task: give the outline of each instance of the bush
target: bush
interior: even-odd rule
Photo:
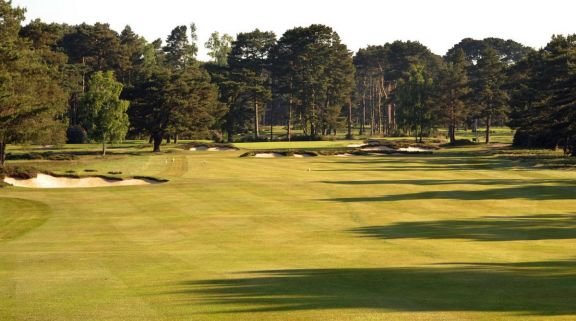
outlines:
[[[72,126],[67,129],[67,143],[70,144],[85,144],[88,140],[86,131],[80,126]]]
[[[513,146],[523,148],[540,148],[553,149],[557,147],[554,140],[547,137],[546,133],[539,133],[520,129],[515,133],[513,141]]]
[[[3,167],[0,167],[0,178],[11,177],[19,179],[28,179],[37,177],[39,172],[36,168],[27,166],[7,166]]]
[[[442,146],[465,146],[476,145],[476,143],[468,139],[459,139],[454,142],[455,143],[449,143]]]

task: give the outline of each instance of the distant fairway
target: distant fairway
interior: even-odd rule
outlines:
[[[171,180],[161,185],[55,190],[12,188],[0,189],[0,320],[124,320],[245,320],[250,321],[347,320],[576,320],[576,171],[535,168],[492,154],[483,146],[441,151],[435,155],[290,158],[271,159],[237,158],[242,152],[194,152],[179,150],[154,156],[134,142],[114,151],[107,159],[88,155],[72,161],[17,161],[60,172],[73,170],[86,176],[86,169],[102,174],[119,170],[123,176],[144,175]],[[343,147],[351,141],[283,144],[239,144],[243,149]],[[68,146],[78,151],[89,147]]]

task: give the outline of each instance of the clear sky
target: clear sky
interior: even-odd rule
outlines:
[[[442,55],[457,42],[466,37],[478,38],[495,37],[514,40],[536,48],[544,46],[553,34],[576,33],[576,0],[352,0],[285,0],[281,1],[267,0],[58,0],[13,0],[14,4],[28,8],[27,19],[39,18],[48,22],[64,22],[70,24],[106,22],[119,32],[127,24],[150,41],[159,38],[165,39],[175,26],[195,22],[198,28],[200,53],[198,58],[206,59],[204,44],[211,32],[217,31],[235,36],[238,32],[247,32],[256,28],[274,31],[279,37],[289,28],[317,23],[325,24],[334,28],[352,51],[370,44],[376,45],[396,40],[417,40],[430,48],[433,52]]]

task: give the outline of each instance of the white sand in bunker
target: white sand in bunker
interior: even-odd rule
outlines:
[[[395,151],[397,150],[386,146],[372,146],[368,147],[362,148],[362,151],[369,152],[389,151]]]
[[[38,174],[37,177],[30,179],[19,179],[8,177],[4,178],[5,183],[18,187],[33,188],[43,188],[47,189],[52,188],[86,188],[99,187],[120,186],[124,186],[147,185],[160,183],[161,182],[149,179],[137,179],[115,180],[107,179],[99,177],[72,178],[68,177],[59,177],[43,174]]]
[[[294,157],[297,158],[304,158],[313,157],[313,155],[304,153],[305,154],[294,154]]]
[[[258,153],[254,155],[254,157],[259,158],[276,158],[285,157],[285,156],[279,153]]]

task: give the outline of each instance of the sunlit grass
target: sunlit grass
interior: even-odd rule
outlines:
[[[143,175],[169,179],[170,183],[151,186],[58,190],[0,189],[0,320],[278,320],[575,320],[576,266],[574,250],[576,246],[576,171],[538,168],[517,158],[530,156],[532,152],[480,145],[442,150],[433,155],[291,158],[270,159],[238,158],[243,152],[193,152],[169,146],[167,154],[153,154],[139,142],[128,142],[124,149],[105,158],[88,154],[72,161],[28,161],[24,163],[63,173],[72,171],[89,176],[87,168],[101,174],[121,170],[122,176]],[[237,144],[245,149],[326,148],[347,146],[350,141]],[[97,151],[98,145],[65,146],[74,150]],[[552,157],[555,152],[542,152],[538,158]]]

